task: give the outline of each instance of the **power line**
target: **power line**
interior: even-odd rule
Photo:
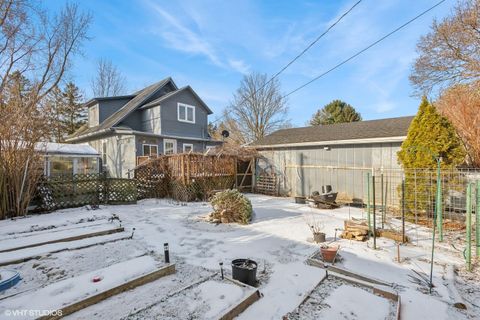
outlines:
[[[256,92],[261,90],[265,87],[282,73],[303,55],[312,47],[332,29],[346,16],[358,5],[364,0],[359,0],[345,12],[332,24],[321,34],[316,38],[303,50],[276,73],[266,82],[258,89],[253,92],[249,97],[256,94]],[[210,123],[213,124],[225,117],[225,115],[223,115]],[[239,104],[241,104],[246,101],[247,98],[243,98]]]
[[[343,61],[309,81],[293,90],[287,94],[282,97],[285,98],[307,86],[317,80],[328,74],[343,65],[355,58],[361,54],[374,46],[387,38],[421,17],[427,13],[434,9],[441,4],[447,0],[442,0],[426,10],[416,16],[395,29],[382,37]]]

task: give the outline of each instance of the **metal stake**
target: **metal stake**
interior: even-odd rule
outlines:
[[[164,253],[165,263],[170,263],[169,251],[169,247],[168,243],[164,243]]]
[[[221,277],[222,281],[224,278],[223,263],[224,262],[220,262],[219,265],[220,265]]]

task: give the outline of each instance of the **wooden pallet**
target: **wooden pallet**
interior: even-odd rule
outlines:
[[[278,196],[278,190],[277,179],[275,175],[260,175],[259,177],[258,175],[255,185],[255,189],[256,193],[266,194],[267,195]]]

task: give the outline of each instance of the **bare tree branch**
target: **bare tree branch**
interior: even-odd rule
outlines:
[[[91,81],[91,87],[95,97],[117,96],[125,93],[126,89],[126,79],[117,68],[110,60],[104,59],[100,59],[97,63],[97,75]]]
[[[267,83],[267,75],[254,73],[244,77],[239,87],[234,95],[233,100],[226,111],[226,119],[225,124],[230,131],[239,130],[242,137],[245,142],[250,142],[258,139],[276,130],[290,126],[287,116],[288,109],[286,100],[281,93],[279,79],[275,79]],[[231,126],[232,121],[237,124],[235,127]]]

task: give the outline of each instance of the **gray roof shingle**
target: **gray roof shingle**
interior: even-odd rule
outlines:
[[[189,85],[168,93],[144,105],[140,108],[147,108],[152,107],[157,105],[169,98],[185,90],[189,90],[197,99],[204,107],[207,111],[208,114],[212,114],[213,112],[204,102]]]
[[[170,77],[168,77],[139,91],[133,94],[136,96],[128,102],[122,107],[97,126],[89,128],[85,130],[79,130],[69,137],[67,140],[70,140],[80,136],[111,128],[115,126],[125,118],[129,114],[135,110],[158,90],[165,86],[169,82],[174,82]]]
[[[313,126],[297,128],[283,129],[274,132],[252,143],[251,146],[271,146],[288,144],[345,140],[395,137],[406,136],[411,122],[414,117],[412,116],[403,117],[344,123],[319,126]]]

